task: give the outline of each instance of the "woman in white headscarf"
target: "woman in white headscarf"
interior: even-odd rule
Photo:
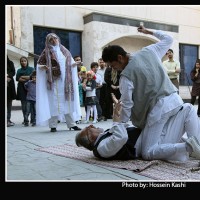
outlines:
[[[56,132],[58,120],[60,120],[64,117],[66,121],[67,127],[71,130],[82,130],[76,126],[75,121],[81,120],[81,112],[79,100],[78,84],[77,67],[75,62],[70,52],[61,44],[60,39],[55,33],[49,33],[46,38],[45,48],[41,54],[37,62],[37,70],[36,93],[36,114],[37,112],[36,123],[38,125],[45,126],[49,124],[49,128],[51,128],[51,132]]]

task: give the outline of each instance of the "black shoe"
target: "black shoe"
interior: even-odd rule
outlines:
[[[71,127],[68,129],[72,130],[70,129],[75,130],[80,130],[82,129],[76,126]]]
[[[32,126],[36,126],[36,123],[32,123]]]
[[[51,128],[51,132],[56,132],[58,130],[55,128]]]
[[[8,121],[7,123],[7,127],[13,126],[16,125],[12,122]]]
[[[23,121],[22,123],[24,126],[25,123],[29,123],[29,121]]]
[[[10,120],[9,121],[13,127],[15,124],[15,123]]]
[[[99,122],[103,120],[103,117],[100,117],[96,120]]]
[[[112,116],[108,116],[107,119],[112,119]]]
[[[9,120],[7,123],[7,127],[14,126],[15,124],[15,123]]]
[[[29,125],[26,121],[24,124],[25,127],[29,126]]]

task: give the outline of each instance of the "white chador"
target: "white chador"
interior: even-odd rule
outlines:
[[[38,125],[45,126],[49,124],[51,129],[50,121],[53,118],[57,120],[66,121],[68,128],[75,126],[74,122],[81,119],[81,113],[79,97],[78,84],[77,67],[75,62],[71,56],[70,62],[71,68],[71,79],[73,86],[73,100],[71,95],[68,99],[66,98],[65,85],[67,80],[66,73],[67,72],[66,67],[66,56],[62,52],[59,44],[55,46],[48,44],[48,48],[50,47],[50,51],[47,49],[47,44],[50,41],[46,41],[46,47],[43,54],[44,59],[43,60],[39,58],[39,61],[37,65],[37,70],[36,93],[36,114],[37,112],[36,123]],[[49,75],[46,70],[43,69],[43,66],[51,67],[47,61],[48,59],[47,53],[44,52],[48,50],[50,53],[51,50],[51,55],[49,52],[49,57],[53,54],[55,57],[55,59],[59,64],[61,74],[57,78],[53,78],[50,82],[50,86],[48,89],[49,79],[48,81]],[[51,34],[55,37],[57,35]],[[51,61],[51,57],[49,60]],[[42,58],[42,53],[41,56]]]

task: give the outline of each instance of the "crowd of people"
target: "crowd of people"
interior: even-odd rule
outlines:
[[[58,122],[64,122],[69,130],[73,130],[78,131],[75,138],[76,146],[82,146],[93,152],[94,156],[103,159],[119,159],[123,160],[141,158],[148,160],[160,159],[165,160],[186,161],[191,156],[200,160],[200,121],[198,117],[200,114],[200,109],[199,104],[197,112],[193,105],[197,96],[200,96],[200,59],[197,60],[194,67],[191,72],[191,78],[193,85],[191,103],[184,103],[179,94],[179,83],[178,78],[181,71],[179,62],[173,58],[173,50],[170,49],[173,42],[173,38],[167,34],[159,30],[153,31],[146,29],[142,24],[138,29],[139,32],[152,35],[160,41],[143,48],[139,51],[131,53],[126,52],[121,46],[115,45],[110,45],[104,48],[102,52],[102,57],[96,62],[92,62],[89,70],[84,66],[80,55],[72,57],[70,51],[63,46],[58,35],[50,33],[46,36],[45,47],[38,59],[36,69],[29,66],[28,59],[25,57],[20,58],[21,68],[17,70],[16,77],[16,81],[18,82],[17,93],[12,88],[12,95],[8,95],[7,120],[7,126],[12,126],[15,124],[11,120],[11,114],[12,100],[16,99],[21,101],[24,126],[29,126],[30,122],[34,126],[49,126],[50,132],[57,132]],[[10,87],[15,73],[15,69],[13,64],[8,57],[7,72],[7,89],[11,91]],[[108,119],[113,119],[113,124],[111,128],[106,131],[93,125],[101,121],[105,121]],[[81,123],[88,124],[91,119],[91,124],[82,129],[77,125]],[[81,111],[81,107],[84,107],[86,117],[84,122]],[[162,58],[167,52],[168,60],[162,62]],[[132,125],[128,123],[131,119]]]

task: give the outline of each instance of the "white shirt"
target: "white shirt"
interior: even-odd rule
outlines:
[[[180,97],[177,93],[174,93],[170,95],[163,98],[158,101],[152,110],[149,114],[147,118],[147,122],[149,125],[154,123],[160,119],[162,115],[163,114],[172,110],[176,108],[183,103],[182,99]],[[134,100],[133,102],[132,96],[134,88],[133,82],[131,81],[126,77],[122,75],[121,76],[119,82],[119,87],[121,94],[121,101],[123,102],[122,107],[121,117],[121,121],[126,122],[128,122],[130,118],[131,114],[131,109],[134,105]],[[154,44],[144,47],[154,52],[157,57],[158,57],[160,61],[167,51],[170,48],[173,41],[172,37],[159,30],[153,32],[153,35],[159,39],[160,41]]]
[[[85,90],[86,92],[86,97],[92,97],[96,96],[96,88],[92,89],[92,88],[87,86]]]
[[[99,74],[100,75],[102,79],[102,83],[105,84],[106,84],[105,79],[104,81],[104,76],[106,68],[105,66],[104,69],[100,68],[101,69],[98,69],[96,74]]]
[[[101,87],[103,80],[102,82],[102,78],[100,74],[97,73],[95,74],[96,78],[95,80],[99,87],[100,85]]]
[[[106,158],[110,157],[116,154],[126,143],[128,139],[128,136],[126,128],[131,125],[129,125],[124,123],[113,122],[113,126],[112,127],[109,131],[110,133],[114,133],[111,136],[104,139],[100,142],[97,148],[98,153],[103,157]],[[94,145],[96,144],[100,137],[101,137],[108,132],[104,132],[99,135]]]
[[[96,88],[91,89],[93,88],[90,86],[86,86],[86,88],[84,89],[86,92],[86,97],[92,97],[96,96]],[[90,80],[90,84],[91,83],[96,82],[95,80],[92,80],[92,82]],[[95,83],[95,84],[96,84],[97,83]],[[86,85],[87,85],[87,84],[86,83]]]
[[[163,65],[166,71],[169,76],[170,80],[171,79],[177,78],[178,80],[179,73],[176,72],[177,69],[181,70],[180,69],[180,63],[179,61],[174,59],[171,61],[169,59],[165,61],[164,60]]]

